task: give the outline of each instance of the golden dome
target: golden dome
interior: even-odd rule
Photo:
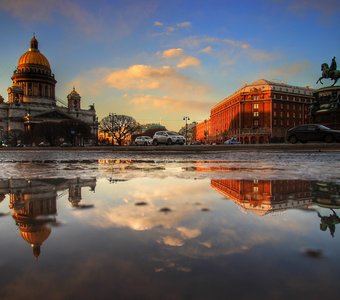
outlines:
[[[41,245],[49,236],[51,232],[51,230],[49,227],[45,226],[41,226],[41,227],[34,228],[29,230],[20,228],[20,233],[23,239],[27,241],[29,244],[34,245]]]
[[[33,65],[42,66],[49,69],[50,71],[50,66],[49,62],[45,56],[39,51],[38,46],[38,42],[35,37],[34,35],[33,37],[30,44],[31,46],[28,51],[23,54],[20,58],[18,62],[18,69],[25,66],[26,65]]]

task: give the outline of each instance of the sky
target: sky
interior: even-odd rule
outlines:
[[[340,59],[340,40],[339,27],[340,2],[336,0],[229,0],[97,0],[0,0],[0,94],[7,100],[7,89],[12,83],[10,79],[21,55],[28,50],[30,41],[34,33],[39,42],[39,49],[48,59],[57,81],[56,96],[64,101],[74,86],[82,98],[82,108],[86,109],[94,102],[99,121],[110,113],[133,116],[140,124],[160,123],[169,129],[178,131],[185,124],[184,117],[189,117],[191,121],[201,122],[209,117],[211,107],[236,91],[245,84],[261,79],[272,80],[298,86],[323,87],[315,82],[321,75],[320,65],[325,62],[329,64],[334,56]],[[324,87],[332,82],[324,79]]]

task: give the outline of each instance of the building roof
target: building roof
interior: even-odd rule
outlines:
[[[38,42],[34,35],[30,43],[30,47],[28,51],[27,51],[19,58],[18,63],[18,69],[31,65],[41,66],[50,70],[50,65],[48,59],[39,51],[38,46]]]
[[[75,87],[73,87],[73,90],[69,93],[71,94],[68,94],[67,98],[72,98],[70,97],[75,98],[80,98],[80,97],[79,93],[75,90]]]
[[[306,87],[302,87],[290,85],[282,82],[266,80],[267,79],[260,79],[256,81],[249,84],[247,83],[232,94],[229,96],[220,101],[211,108],[214,108],[219,106],[219,105],[233,96],[234,96],[241,93],[247,93],[257,89],[258,90],[275,90],[280,91],[297,94],[303,94],[307,93],[310,96],[312,96],[314,90],[309,88],[308,86]]]

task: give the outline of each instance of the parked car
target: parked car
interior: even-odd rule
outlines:
[[[185,138],[177,133],[172,131],[159,131],[154,134],[152,143],[153,145],[164,144],[170,145],[173,144],[178,144],[182,145],[185,144]]]
[[[143,145],[147,146],[148,145],[152,145],[152,143],[153,139],[151,137],[147,136],[139,136],[134,140],[134,144],[137,145]]]
[[[59,145],[62,147],[72,147],[72,143],[68,142],[64,142]]]
[[[339,142],[340,140],[340,130],[334,130],[322,125],[316,124],[303,124],[305,125],[300,125],[293,128],[289,129],[287,135],[287,139],[290,143],[294,144],[299,141],[303,143],[314,141],[323,141],[329,143],[336,141]]]
[[[233,137],[229,139],[224,142],[224,144],[242,144],[235,138],[237,137]]]
[[[48,142],[40,142],[38,145],[38,146],[43,147],[49,147],[50,145],[50,143]]]

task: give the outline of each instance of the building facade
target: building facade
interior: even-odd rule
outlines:
[[[281,142],[285,140],[287,130],[292,127],[309,122],[309,108],[313,100],[313,90],[307,87],[306,88],[268,81],[268,80],[261,79],[238,90],[233,94],[215,105],[211,110],[209,124],[208,140],[211,142],[222,143],[227,139],[233,136],[237,137],[240,142],[246,144],[266,143],[273,142]],[[203,140],[206,138],[200,129],[197,133],[196,139]],[[205,128],[206,120],[197,126]]]
[[[201,143],[206,144],[210,142],[209,137],[209,132],[211,132],[210,127],[210,119],[207,119],[201,122],[195,124],[197,125],[193,128],[193,132],[192,135],[193,140],[203,142]]]
[[[67,103],[57,98],[55,94],[56,80],[48,60],[39,50],[37,40],[34,35],[30,42],[30,48],[19,58],[17,67],[14,71],[12,77],[12,85],[7,89],[8,97],[7,103],[1,95],[0,98],[0,140],[10,142],[13,146],[21,141],[27,144],[33,144],[50,139],[51,144],[57,145],[64,141],[70,142],[74,145],[97,144],[97,131],[98,125],[96,113],[94,105],[90,105],[89,110],[81,109],[81,98],[74,88],[67,97]]]

